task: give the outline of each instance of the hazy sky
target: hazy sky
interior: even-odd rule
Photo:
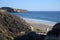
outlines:
[[[4,7],[4,6],[16,8],[22,9],[26,9],[32,11],[60,11],[60,0],[0,0],[0,7]]]

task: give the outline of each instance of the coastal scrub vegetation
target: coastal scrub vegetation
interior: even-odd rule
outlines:
[[[23,20],[23,19],[16,16],[7,12],[1,12],[0,10],[0,40],[13,40],[14,38],[15,37],[20,35],[20,36],[24,35],[26,33],[30,32],[31,30],[30,25],[25,22],[25,20]],[[23,34],[21,33],[23,32]]]

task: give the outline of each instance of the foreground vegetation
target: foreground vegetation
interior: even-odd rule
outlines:
[[[26,23],[23,19],[16,16],[8,13],[9,12],[1,12],[0,10],[0,40],[13,40],[15,38],[13,37],[20,36],[21,36],[25,34],[26,33],[30,32],[31,30],[30,25]]]

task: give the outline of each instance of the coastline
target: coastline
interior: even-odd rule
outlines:
[[[43,32],[47,32],[53,28],[53,27],[57,22],[48,21],[44,20],[32,19],[27,18],[23,18],[25,21],[33,27],[37,29],[41,29]]]
[[[33,19],[27,18],[23,18],[26,22],[36,24],[42,24],[50,26],[54,26],[57,22],[49,21],[45,20]]]

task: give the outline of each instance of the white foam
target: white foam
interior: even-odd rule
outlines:
[[[31,21],[29,22],[40,23],[47,25],[53,26],[58,22],[54,22],[45,20],[34,19],[26,18],[22,18],[28,22]]]

